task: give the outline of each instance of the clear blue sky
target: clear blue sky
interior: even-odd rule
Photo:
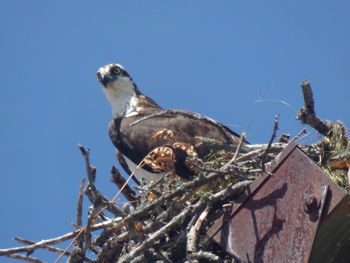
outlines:
[[[107,125],[111,118],[111,111],[95,78],[95,72],[100,66],[110,63],[121,63],[130,72],[141,90],[164,107],[195,111],[219,120],[238,132],[247,131],[250,143],[266,143],[270,138],[274,115],[280,114],[280,133],[296,134],[302,127],[295,119],[296,112],[303,103],[299,82],[305,79],[310,79],[314,92],[319,117],[332,120],[342,119],[349,126],[350,118],[348,106],[350,95],[350,30],[349,1],[322,1],[318,0],[270,1],[223,0],[219,1],[166,1],[162,0],[136,1],[37,1],[1,0],[0,5],[0,73],[1,77],[0,100],[0,163],[1,167],[0,200],[1,211],[0,224],[0,249],[18,245],[10,239],[17,236],[35,240],[47,239],[71,231],[75,218],[76,200],[80,182],[85,175],[84,162],[76,146],[79,142],[91,149],[91,163],[97,166],[97,185],[110,199],[117,190],[109,181],[109,170],[115,162],[114,148],[107,135]],[[35,252],[34,255],[52,262],[54,257]],[[0,262],[15,262],[1,256]],[[284,100],[289,106],[273,100]],[[266,101],[256,103],[259,98]]]

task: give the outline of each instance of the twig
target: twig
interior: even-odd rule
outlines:
[[[230,162],[233,163],[236,159],[242,147],[243,143],[244,142],[246,137],[246,133],[244,132],[243,132],[240,137],[240,138],[237,148],[233,157]]]
[[[77,204],[77,215],[76,224],[77,228],[78,228],[82,226],[82,212],[83,196],[84,192],[85,178],[83,178],[81,183],[80,186],[78,199]]]
[[[247,160],[251,160],[255,157],[266,151],[266,150],[268,146],[267,144],[262,144],[264,145],[259,145],[259,147],[251,147],[251,149],[253,149],[258,148],[255,150],[253,150],[243,155],[242,155],[236,159],[236,162],[241,162]],[[286,144],[276,143],[275,143],[271,145],[270,148],[269,152],[278,153],[282,151],[285,148]],[[250,144],[249,146],[251,146]]]
[[[90,165],[89,154],[89,150],[86,150],[83,146],[79,144],[78,147],[80,150],[84,158],[89,182],[89,186],[87,188],[85,192],[87,195],[90,201],[94,206],[95,207],[105,207],[101,210],[107,209],[110,212],[116,216],[126,216],[126,215],[122,210],[118,208],[98,191],[95,186],[94,183],[96,174],[96,169]],[[99,213],[95,214],[98,215]],[[102,212],[104,211],[99,211]]]
[[[2,255],[6,255],[19,252],[25,252],[29,253],[38,248],[40,248],[50,244],[55,244],[60,243],[64,241],[72,238],[76,236],[79,232],[79,230],[76,230],[76,231],[68,233],[58,237],[46,240],[43,240],[36,243],[32,245],[27,246],[17,247],[5,249],[0,249],[0,256]]]
[[[250,180],[244,180],[246,181],[242,181],[235,184],[230,187],[225,188],[225,189],[210,196],[209,198],[211,201],[211,203],[216,203],[214,202],[220,201],[228,197],[229,196],[242,192],[245,188],[251,184],[253,182]]]
[[[71,232],[70,232],[55,238],[44,240],[37,242],[31,245],[19,247],[10,248],[6,249],[0,249],[0,256],[5,255],[7,255],[19,252],[25,252],[30,253],[34,250],[40,248],[44,248],[48,245],[50,245],[60,243],[70,239],[73,238],[79,234],[83,228],[81,228]],[[91,228],[93,231],[113,226],[115,224],[121,221],[121,218],[116,218],[111,220],[110,220],[93,225]]]
[[[90,248],[91,244],[91,228],[93,221],[96,217],[99,210],[98,208],[93,207],[92,211],[88,218],[88,223],[87,221],[86,229],[84,235],[84,241],[85,245],[84,246],[81,254],[84,255],[85,255],[86,251]]]
[[[244,141],[245,141],[246,136],[247,135],[243,132],[240,137],[240,139],[236,150],[234,155],[229,162],[228,162],[223,166],[219,169],[223,170],[226,170],[228,167],[229,166],[235,161],[239,153]]]
[[[210,208],[208,207],[206,207],[206,208],[201,214],[196,222],[191,228],[187,235],[187,238],[186,251],[191,252],[197,251],[197,246],[198,234],[203,222],[206,218],[209,212]]]
[[[325,136],[329,136],[328,135],[331,130],[332,126],[331,122],[323,121],[317,116],[315,112],[313,94],[309,81],[305,80],[301,82],[301,86],[304,98],[304,105],[299,111],[296,118],[304,124],[308,124],[316,130],[321,134]]]
[[[276,142],[271,144],[270,152],[278,153],[282,150],[284,149],[287,144],[287,143]],[[252,144],[244,146],[247,147],[249,150],[248,154],[253,151],[261,150],[265,150],[267,148],[268,144]],[[240,160],[241,158],[242,157],[238,157],[237,160]]]
[[[9,255],[5,255],[10,258],[18,259],[29,262],[34,263],[46,263],[46,261],[43,261],[37,258],[32,257],[18,254],[7,254]]]
[[[273,132],[270,139],[268,144],[261,158],[262,171],[264,174],[265,170],[265,164],[267,155],[269,152],[272,144],[276,136],[276,135],[278,128],[278,123],[279,115],[275,116],[274,121]]]
[[[50,246],[43,246],[41,248],[46,250],[52,252],[60,254],[64,253],[64,255],[69,256],[71,253],[69,251],[65,251],[62,249],[56,247]],[[17,237],[12,238],[17,242],[30,245],[37,243],[34,241],[25,239]],[[95,261],[87,257],[86,258],[85,256],[84,261],[93,263]]]
[[[101,214],[105,209],[107,210],[117,217],[125,217],[126,213],[113,204],[112,201],[110,201],[97,190],[96,187],[89,185],[87,189],[86,188],[85,193],[88,197],[91,203],[96,207],[102,208],[101,209]],[[97,212],[96,216],[100,214],[98,213]]]
[[[147,260],[145,256],[145,255],[142,254],[142,255],[136,257],[131,260],[130,263],[143,263]]]
[[[120,151],[116,150],[116,156],[119,163],[129,176],[133,173],[132,172],[129,168],[129,167],[126,162],[125,158],[123,156]],[[132,179],[135,183],[136,181],[136,184],[140,185],[140,183],[135,176],[132,176]]]
[[[224,150],[230,152],[235,152],[237,149],[238,144],[230,144],[224,143],[218,140],[216,140],[212,138],[203,137],[199,136],[196,136],[195,139],[196,143],[195,144],[196,147],[199,147],[203,145],[206,146],[211,149],[215,152],[222,150]],[[244,147],[241,147],[240,151],[245,153],[249,150],[248,149],[245,144]]]
[[[290,141],[292,142],[296,141],[299,137],[307,132],[307,130],[308,129],[304,128]]]
[[[37,242],[29,240],[17,237],[12,238],[17,242],[29,245],[35,244]],[[44,246],[40,248],[47,250],[51,252],[60,253],[64,252],[63,251],[62,249],[51,246]],[[67,252],[66,251],[65,255],[69,255],[71,253]]]
[[[85,161],[86,167],[88,178],[88,180],[90,185],[93,185],[95,181],[95,176],[93,171],[96,169],[90,165],[89,156],[89,150],[84,148],[81,144],[78,144],[78,147],[81,152],[83,156]]]
[[[119,189],[121,189],[123,185],[124,185],[126,181],[124,177],[120,174],[119,170],[114,166],[112,166],[111,173],[111,181],[118,186]],[[135,202],[138,200],[136,196],[137,196],[134,190],[128,185],[126,185],[123,190],[122,192],[125,197],[129,202],[130,200],[131,205],[135,206]]]
[[[197,252],[192,252],[191,255],[191,260],[199,260],[199,262],[202,262],[202,260],[206,260],[205,261],[217,263],[222,262],[218,256],[210,252],[206,251],[199,251]]]
[[[119,256],[123,246],[123,242],[130,239],[129,238],[128,232],[124,232],[121,234],[112,238],[110,234],[115,232],[111,229],[107,229],[105,233],[107,237],[104,237],[100,238],[105,240],[99,240],[99,242],[103,242],[104,244],[98,255],[96,259],[97,262],[110,262],[116,261],[112,258],[115,258],[115,255]]]

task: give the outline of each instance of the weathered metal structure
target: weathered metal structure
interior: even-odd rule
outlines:
[[[274,262],[281,263],[285,262],[340,263],[350,262],[350,196],[338,186],[298,147],[294,143],[290,143],[286,148],[277,158],[265,174],[257,178],[250,186],[214,224],[207,233],[239,262],[269,263]]]

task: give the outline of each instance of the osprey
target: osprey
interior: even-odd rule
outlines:
[[[101,87],[109,102],[112,108],[113,119],[109,125],[109,135],[113,143],[119,152],[119,161],[124,169],[130,174],[150,153],[158,147],[167,146],[172,146],[168,138],[155,140],[154,137],[163,131],[167,131],[171,133],[170,139],[179,143],[174,143],[172,148],[174,156],[174,169],[176,174],[181,177],[187,179],[191,178],[194,174],[194,172],[185,161],[189,155],[202,158],[209,154],[212,150],[208,145],[202,144],[198,145],[196,138],[200,137],[205,138],[210,138],[225,144],[237,145],[239,141],[239,135],[232,131],[227,127],[220,123],[212,119],[202,115],[182,110],[170,110],[161,108],[155,101],[141,93],[132,78],[124,68],[118,64],[110,64],[100,68],[97,72],[97,78],[101,84]],[[146,164],[140,169],[135,169],[135,175],[138,180],[144,179],[148,182],[155,181],[159,181],[161,173],[150,166]]]

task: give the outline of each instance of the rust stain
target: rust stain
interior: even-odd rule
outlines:
[[[271,175],[265,174],[256,179],[245,193],[233,205],[231,211],[222,216],[207,233],[235,258],[243,262],[265,263],[276,262],[309,262],[315,238],[321,219],[329,217],[332,212],[347,195],[324,174],[322,170],[299,149],[296,145],[291,143],[279,156],[270,168]],[[350,228],[350,219],[348,224]]]

